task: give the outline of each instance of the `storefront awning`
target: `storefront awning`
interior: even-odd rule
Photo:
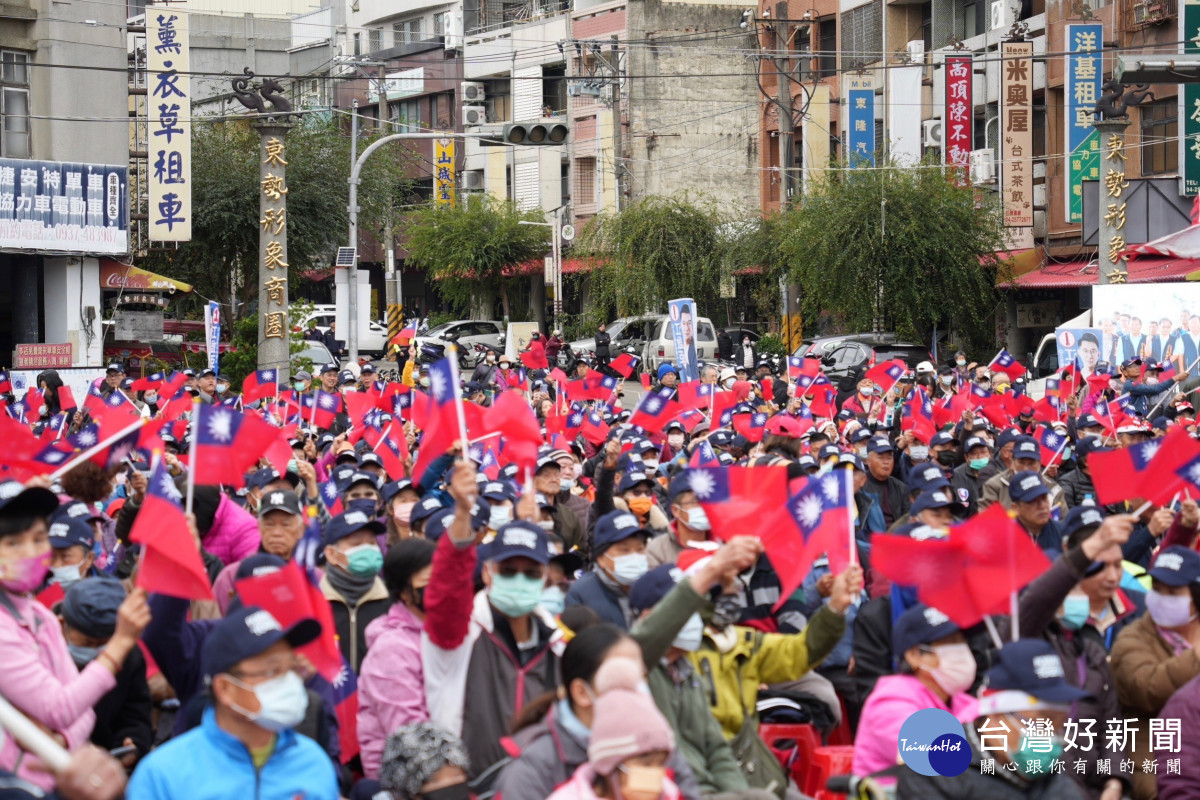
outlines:
[[[1068,288],[1097,285],[1098,264],[1094,259],[1089,261],[1074,261],[1058,263],[1047,263],[1039,268],[1015,278],[1004,287],[1016,289]],[[1190,275],[1200,270],[1200,259],[1143,256],[1128,263],[1128,280],[1129,284],[1156,283],[1188,280]]]
[[[100,280],[102,289],[111,290],[145,290],[190,293],[193,287],[187,283],[132,266],[126,265],[112,259],[102,259],[100,266]]]

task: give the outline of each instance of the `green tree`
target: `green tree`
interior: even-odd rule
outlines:
[[[230,320],[238,319],[257,304],[259,216],[259,133],[244,119],[209,121],[197,118],[192,140],[193,239],[176,249],[154,251],[143,261],[145,267],[193,284],[197,295],[181,304],[181,311],[197,314],[204,298],[214,298],[231,310]],[[286,136],[289,285],[295,288],[303,272],[330,265],[337,246],[345,244],[347,226],[348,177],[350,170],[350,136],[336,120],[312,116],[303,118]],[[364,166],[360,195],[382,195],[406,184],[404,172],[412,157],[407,150],[384,148],[390,152],[377,154]],[[370,221],[375,222],[383,217],[372,199]],[[374,139],[363,139],[363,148]]]
[[[543,214],[537,210],[521,211],[513,202],[503,202],[485,195],[471,194],[454,207],[440,208],[432,205],[421,208],[410,214],[406,225],[407,241],[410,262],[429,271],[444,299],[458,309],[482,316],[489,316],[495,299],[499,298],[505,316],[509,316],[515,299],[509,296],[519,279],[513,268],[530,260],[544,256],[550,246],[550,229],[541,225],[521,225],[521,221],[544,223]]]
[[[1008,274],[1003,264],[996,261],[995,253],[1004,249],[1004,228],[1000,205],[988,195],[980,197],[971,186],[959,187],[931,163],[907,169],[880,161],[881,169],[836,170],[782,218],[781,251],[791,275],[801,285],[804,316],[814,320],[821,311],[839,315],[851,330],[869,330],[876,321],[900,335],[924,341],[935,323],[940,328],[954,327],[973,340],[992,337],[989,330],[1000,298],[995,285]]]
[[[727,247],[720,230],[721,219],[711,202],[653,196],[637,201],[617,214],[600,214],[587,225],[572,251],[577,256],[596,259],[603,265],[592,272],[588,307],[592,324],[618,316],[665,310],[668,300],[679,297],[693,297],[701,309],[713,307],[718,296],[723,255]]]

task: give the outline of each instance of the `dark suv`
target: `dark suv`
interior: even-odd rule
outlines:
[[[878,363],[899,358],[912,370],[921,362],[931,360],[930,352],[922,345],[877,338],[870,335],[849,336],[839,343],[828,348],[822,358],[825,373],[837,388],[840,396],[853,393],[866,371]]]

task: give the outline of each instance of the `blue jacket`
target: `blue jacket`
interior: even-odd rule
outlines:
[[[565,607],[581,605],[589,607],[596,612],[602,621],[615,625],[625,632],[630,628],[621,607],[620,601],[613,591],[602,583],[598,574],[594,571],[586,574],[572,584],[567,593],[565,600]]]
[[[210,709],[205,712],[201,726],[169,741],[148,755],[137,767],[126,792],[127,800],[171,800],[185,796],[191,800],[225,800],[230,797],[258,800],[336,800],[340,796],[332,762],[314,741],[289,730],[277,734],[275,750],[261,770],[256,770],[246,745],[217,726],[214,710]]]

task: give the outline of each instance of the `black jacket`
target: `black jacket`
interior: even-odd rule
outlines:
[[[868,472],[864,491],[874,494],[879,500],[886,524],[890,527],[896,519],[907,513],[910,505],[909,493],[903,483],[895,477],[889,476],[885,482],[878,481]]]
[[[92,743],[105,750],[110,750],[123,746],[125,738],[129,738],[138,749],[138,756],[144,756],[150,752],[153,731],[151,725],[152,702],[146,675],[146,660],[140,648],[133,647],[116,677],[116,685],[100,699],[94,708],[96,720],[90,739]]]
[[[598,358],[610,358],[610,351],[611,335],[606,331],[597,331],[595,338],[595,353]]]
[[[718,359],[727,361],[731,359],[733,355],[733,342],[727,331],[721,331],[717,337]]]
[[[748,348],[750,356],[750,366],[746,367],[746,356],[747,348],[739,343],[733,349],[733,360],[736,368],[746,368],[752,375],[758,362],[757,350],[753,343]]]
[[[968,494],[967,506],[967,517],[974,515],[978,509],[978,501],[979,493],[982,483],[978,476],[982,471],[978,474],[965,462],[954,469],[950,480],[951,486],[960,496],[963,490]]]

